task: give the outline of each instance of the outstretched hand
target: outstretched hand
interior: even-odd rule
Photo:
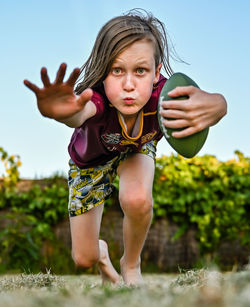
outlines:
[[[63,82],[66,70],[66,64],[62,63],[59,68],[55,80],[52,84],[50,81],[47,72],[47,70],[44,66],[41,70],[41,79],[43,83],[44,87],[42,88],[37,87],[36,85],[27,80],[24,80],[24,84],[36,94],[38,108],[42,115],[46,117],[52,118],[59,121],[70,117],[74,115],[83,109],[85,105],[91,98],[93,93],[91,89],[87,89],[82,92],[80,96],[76,96],[74,93],[74,85],[76,81],[80,74],[80,68],[75,68],[69,77],[67,81]]]
[[[167,94],[171,97],[186,96],[190,97],[188,99],[180,100],[171,100],[162,102],[162,109],[160,114],[164,117],[163,124],[168,128],[183,128],[181,131],[175,132],[171,136],[178,138],[185,137],[200,131],[210,126],[214,125],[226,114],[227,108],[227,104],[225,98],[219,94],[208,93],[198,88],[191,86],[177,87]]]

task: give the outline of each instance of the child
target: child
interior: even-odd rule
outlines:
[[[119,201],[124,214],[123,225],[124,253],[120,260],[122,278],[127,285],[139,285],[144,283],[140,270],[141,252],[152,220],[153,208],[152,189],[154,174],[154,162],[157,142],[162,138],[157,119],[157,105],[160,92],[167,79],[160,74],[162,65],[169,76],[172,72],[169,62],[168,47],[164,25],[150,14],[142,14],[134,9],[127,14],[112,19],[103,26],[98,35],[90,57],[81,69],[74,69],[67,81],[63,82],[67,64],[61,64],[54,82],[50,83],[46,68],[41,68],[41,77],[44,87],[40,88],[25,79],[24,84],[36,94],[38,107],[42,115],[59,121],[75,129],[69,147],[70,160],[69,183],[70,198],[69,203],[69,210],[72,241],[72,256],[77,266],[88,268],[97,263],[103,281],[110,281],[116,284],[120,284],[120,277],[112,265],[109,257],[107,243],[99,238],[99,234],[104,201],[112,192],[112,183],[117,173],[119,177]],[[162,115],[166,118],[176,118],[175,121],[165,120],[164,124],[170,128],[185,128],[173,136],[182,137],[192,134],[216,123],[225,115],[227,106],[224,97],[219,94],[211,94],[193,87],[179,87],[171,92],[171,97],[186,95],[190,98],[184,101],[170,101],[162,103]],[[79,82],[74,93],[74,85],[82,71],[84,80]]]

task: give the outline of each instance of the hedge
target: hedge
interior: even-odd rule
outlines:
[[[246,157],[240,152],[235,151],[236,158],[225,162],[218,161],[215,156],[207,155],[190,159],[186,159],[180,156],[176,156],[162,157],[157,159],[154,185],[153,190],[155,205],[155,217],[166,217],[174,221],[180,226],[179,235],[184,232],[191,226],[195,226],[198,230],[198,237],[202,254],[215,251],[222,240],[229,240],[240,239],[243,244],[250,244],[250,158]]]
[[[246,157],[239,151],[235,151],[235,158],[225,162],[219,161],[215,156],[207,155],[186,159],[178,155],[162,156],[156,160],[155,176],[153,189],[154,205],[154,216],[153,223],[158,219],[166,218],[178,224],[180,229],[174,237],[180,236],[191,227],[197,229],[197,237],[200,247],[201,255],[215,252],[222,241],[239,239],[243,245],[250,246],[250,158]],[[46,260],[41,255],[44,242],[50,242],[57,247],[57,266],[61,268],[65,267],[64,263],[70,256],[70,251],[61,252],[60,242],[56,242],[52,229],[59,222],[67,218],[68,189],[66,179],[59,175],[55,175],[42,181],[42,185],[36,184],[36,179],[29,191],[18,191],[19,173],[18,169],[21,164],[19,156],[10,156],[0,147],[1,159],[7,170],[0,188],[0,236],[0,271],[11,269],[29,268],[34,271],[40,270],[42,266],[46,266]],[[117,200],[117,191],[106,204],[105,211]],[[118,189],[119,183],[117,177],[114,184]]]

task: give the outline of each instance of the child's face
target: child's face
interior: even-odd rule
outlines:
[[[153,44],[145,40],[140,40],[131,45],[116,58],[108,75],[104,81],[105,92],[107,97],[112,104],[125,118],[137,116],[138,113],[148,101],[152,94],[153,84],[158,81],[160,74],[161,64],[155,69],[154,48]]]

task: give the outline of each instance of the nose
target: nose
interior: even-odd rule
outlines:
[[[135,88],[135,83],[132,75],[131,74],[127,74],[124,76],[123,85],[123,89],[128,92],[133,91]]]

